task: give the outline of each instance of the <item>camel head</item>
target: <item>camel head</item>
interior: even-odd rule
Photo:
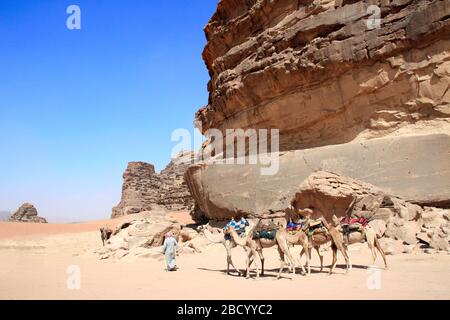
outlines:
[[[231,226],[227,226],[224,230],[224,233],[228,235],[230,235],[234,230],[235,232],[235,228]]]

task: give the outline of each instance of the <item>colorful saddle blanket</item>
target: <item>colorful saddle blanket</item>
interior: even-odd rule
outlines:
[[[305,224],[304,222],[299,223],[289,222],[287,225],[286,230],[289,231],[295,231],[300,230],[304,228]]]
[[[349,225],[358,224],[364,227],[365,227],[368,225],[368,221],[367,219],[363,217],[359,218],[353,218],[346,216],[347,217],[343,217],[340,222],[342,226],[343,225]]]
[[[361,231],[368,226],[368,220],[363,217],[359,218],[343,217],[340,222],[341,224],[342,229],[345,235],[349,236],[348,235],[353,232]]]
[[[262,239],[272,240],[275,239],[276,234],[276,230],[260,230],[262,231],[257,231],[255,234],[255,238]]]
[[[309,224],[307,230],[308,235],[311,236],[318,233],[326,232],[326,229],[321,220],[313,220],[309,222]]]

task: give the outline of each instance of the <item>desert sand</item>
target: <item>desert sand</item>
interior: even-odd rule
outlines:
[[[325,272],[319,273],[317,255],[313,252],[312,273],[308,278],[298,274],[294,276],[286,271],[280,280],[275,279],[279,264],[276,250],[265,250],[267,275],[259,279],[251,279],[225,274],[225,250],[221,245],[213,244],[204,247],[202,254],[183,254],[178,257],[179,272],[165,272],[163,260],[144,260],[132,263],[101,260],[93,252],[102,245],[98,230],[98,226],[107,225],[116,226],[121,219],[67,225],[0,223],[0,299],[214,299],[364,299],[450,299],[450,255],[405,254],[388,257],[389,269],[366,269],[371,263],[370,255],[364,246],[354,245],[350,252],[354,267],[350,274],[346,275],[341,257],[335,274],[330,276]],[[80,290],[68,288],[67,283],[72,265],[80,269]],[[236,248],[233,256],[238,266],[244,269],[245,261],[244,250]],[[188,223],[190,217],[179,213],[171,216]],[[331,262],[331,253],[325,253],[325,266]],[[374,284],[373,279],[380,279],[379,286]],[[382,265],[379,259],[377,265]]]

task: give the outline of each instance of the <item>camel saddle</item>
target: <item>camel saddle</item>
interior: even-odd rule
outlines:
[[[275,239],[276,233],[276,227],[272,220],[269,222],[263,223],[261,219],[260,221],[255,229],[253,237],[255,239],[264,239],[271,240]]]
[[[326,233],[327,231],[327,230],[320,219],[318,220],[310,220],[307,225],[307,232],[308,236],[312,236],[315,234],[322,233]]]
[[[356,218],[352,218],[347,216],[342,218],[340,222],[343,232],[348,235],[349,234],[353,232],[361,231],[368,226],[368,220],[363,217]]]
[[[344,236],[345,245],[349,245],[349,237],[351,233],[356,232],[363,232],[364,230],[368,225],[368,220],[363,217],[355,218],[353,218],[346,216],[342,218],[340,222]]]

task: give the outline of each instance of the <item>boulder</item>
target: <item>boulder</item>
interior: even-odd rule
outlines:
[[[402,226],[390,225],[389,224],[386,232],[386,236],[393,239],[402,241],[405,244],[410,245],[415,245],[418,241],[415,235],[420,231],[420,227],[417,223],[413,222],[405,222]]]
[[[386,222],[383,220],[373,220],[369,222],[369,226],[376,232],[378,238],[382,238],[386,232],[387,226]]]
[[[405,220],[408,221],[417,220],[421,217],[422,209],[420,206],[414,204],[408,203],[401,203],[401,202],[397,200],[395,201],[394,202],[394,209],[398,212],[400,217]]]
[[[389,208],[380,208],[373,214],[372,218],[375,220],[382,220],[386,222],[387,223],[394,215],[395,214],[393,210]]]
[[[444,226],[446,225],[448,221],[445,217],[445,216],[450,210],[448,210],[430,207],[426,207],[422,214],[422,216],[423,226],[427,228],[434,228]]]
[[[390,238],[383,238],[379,240],[382,247],[386,255],[394,255],[402,253],[404,250],[404,246],[402,245],[402,241],[398,241]]]
[[[429,247],[437,250],[441,250],[445,251],[449,249],[450,248],[449,243],[449,239],[448,235],[440,234],[434,234],[431,238],[429,243]]]
[[[105,259],[124,260],[132,262],[138,259],[163,259],[161,248],[164,242],[165,234],[170,231],[174,234],[178,241],[180,248],[188,247],[197,249],[206,243],[197,240],[198,234],[194,229],[188,228],[184,228],[178,223],[166,217],[167,211],[161,208],[154,211],[146,211],[131,216],[125,221],[119,224],[113,234],[104,247],[96,251],[99,255],[100,259]],[[189,248],[185,252],[192,252]]]

